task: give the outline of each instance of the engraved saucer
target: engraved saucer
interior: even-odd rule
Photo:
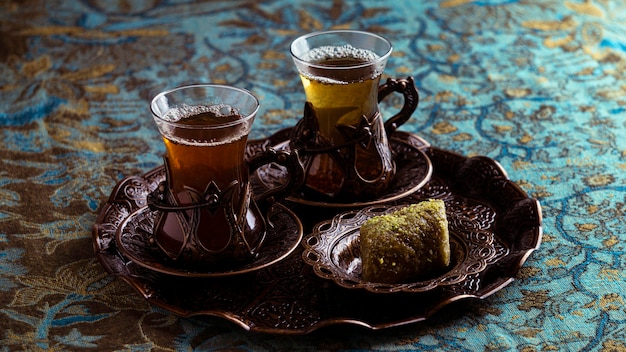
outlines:
[[[162,252],[156,244],[150,241],[150,236],[156,216],[156,212],[147,207],[141,207],[131,214],[119,225],[116,235],[117,245],[122,254],[136,264],[153,271],[176,276],[196,278],[206,278],[231,276],[245,274],[265,268],[282,260],[288,256],[298,247],[303,235],[302,224],[295,214],[284,206],[278,203],[271,206],[267,214],[268,227],[267,234],[259,255],[249,262],[236,267],[212,271],[205,269],[199,269],[184,267],[172,260]]]
[[[358,208],[372,205],[388,203],[405,197],[420,189],[430,180],[433,170],[431,161],[423,150],[430,146],[427,142],[416,135],[400,132],[395,132],[403,138],[391,138],[389,142],[396,167],[396,172],[388,192],[380,198],[367,201],[351,202],[337,202],[313,199],[308,198],[300,192],[295,192],[286,199],[292,202],[315,207],[332,208]],[[286,169],[273,163],[259,168],[254,175],[260,182],[260,188],[271,189],[283,183],[288,176]],[[277,149],[289,149],[289,140],[279,138],[283,136],[288,139],[288,129],[278,132],[273,139],[273,147]],[[253,148],[255,142],[251,140],[247,148]]]
[[[463,210],[457,209],[452,203],[445,207],[449,223],[451,262],[448,267],[422,278],[418,281],[395,284],[372,282],[365,281],[361,275],[362,264],[360,254],[360,227],[369,218],[389,213],[405,205],[379,205],[340,213],[330,220],[320,222],[313,229],[312,233],[302,241],[305,249],[302,255],[304,262],[312,266],[315,274],[321,278],[333,281],[341,287],[353,289],[363,289],[376,293],[408,292],[412,293],[429,291],[441,286],[453,285],[466,280],[470,276],[481,272],[507,254],[509,249],[488,229],[476,225],[480,222],[466,221],[462,219],[478,217],[482,207],[469,207]],[[475,213],[469,215],[467,209]]]

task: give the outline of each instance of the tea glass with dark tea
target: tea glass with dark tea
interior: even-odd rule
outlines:
[[[298,184],[297,177],[291,177],[283,186],[271,191],[261,199],[253,197],[249,179],[251,168],[245,157],[247,139],[259,106],[257,98],[247,90],[221,85],[204,84],[180,87],[160,93],[151,102],[152,114],[166,147],[165,159],[166,179],[148,198],[149,207],[157,211],[153,233],[153,240],[168,257],[184,265],[214,269],[228,269],[248,261],[259,254],[268,227],[259,203],[267,203],[269,199],[285,196]],[[303,174],[295,153],[277,152],[271,149],[254,156],[250,163],[256,168],[267,163],[276,162],[288,168],[290,176]]]
[[[305,168],[304,192],[308,197],[324,200],[366,200],[378,198],[387,191],[395,173],[395,166],[388,139],[391,134],[410,117],[417,107],[419,96],[412,79],[388,79],[386,83],[379,87],[380,80],[392,49],[391,43],[383,37],[367,32],[343,30],[309,33],[294,40],[291,45],[291,55],[302,81],[306,98],[304,115],[293,130],[290,139],[291,149],[299,149]],[[394,91],[404,95],[404,105],[399,113],[384,122],[378,107],[378,102]]]

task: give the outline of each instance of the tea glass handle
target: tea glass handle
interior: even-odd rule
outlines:
[[[249,171],[251,175],[260,167],[273,162],[278,164],[287,168],[288,174],[287,182],[275,188],[266,191],[255,199],[259,206],[263,209],[267,209],[272,204],[277,201],[282,200],[301,187],[305,180],[304,168],[299,156],[297,150],[288,151],[275,149],[271,147],[253,156],[248,162]]]
[[[386,82],[378,88],[378,102],[380,102],[388,95],[393,92],[402,93],[404,97],[404,104],[400,112],[387,120],[384,125],[386,133],[388,137],[399,127],[407,121],[418,106],[419,100],[419,95],[412,76],[405,79],[398,79],[388,78]]]

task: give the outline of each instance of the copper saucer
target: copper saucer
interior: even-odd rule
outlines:
[[[508,248],[489,229],[481,229],[480,222],[464,221],[459,219],[471,217],[480,218],[479,213],[485,208],[479,207],[465,207],[461,209],[451,204],[447,208],[450,234],[451,262],[448,267],[418,281],[396,284],[369,282],[361,278],[361,262],[359,240],[359,228],[369,218],[391,212],[403,206],[377,205],[358,210],[347,211],[337,215],[333,219],[321,222],[313,228],[313,232],[304,239],[303,244],[305,249],[302,255],[305,262],[313,267],[314,273],[321,278],[330,280],[344,288],[361,289],[376,293],[408,292],[413,293],[430,291],[440,286],[454,285],[464,281],[470,276],[478,274],[508,254]]]
[[[189,278],[163,274],[136,264],[120,252],[115,240],[117,229],[132,213],[145,206],[147,193],[156,188],[163,177],[157,169],[140,176],[133,176],[119,182],[104,205],[93,229],[93,242],[95,255],[108,273],[124,280],[150,303],[181,316],[199,316],[223,319],[251,331],[275,334],[306,334],[325,327],[340,325],[354,325],[374,330],[383,329],[424,321],[452,302],[471,299],[484,299],[501,290],[511,283],[533,251],[540,247],[542,235],[542,218],[539,203],[508,178],[498,163],[487,157],[466,157],[444,150],[428,146],[424,150],[433,164],[433,176],[425,186],[401,201],[414,202],[430,198],[444,199],[447,207],[457,207],[465,216],[456,218],[474,230],[489,230],[509,251],[481,271],[451,285],[441,285],[425,292],[380,294],[362,290],[347,289],[318,277],[303,259],[300,250],[295,251],[282,261],[245,275],[207,279]],[[290,203],[289,207],[300,218],[307,233],[311,232],[312,224],[332,218],[337,213],[327,216],[333,209],[326,208],[313,211],[308,207]],[[284,130],[269,138],[250,142],[246,153],[250,156],[264,146],[277,145],[276,140],[285,140]],[[395,132],[392,137],[410,143],[416,140],[405,133]],[[281,217],[285,212],[276,212]]]
[[[429,144],[417,135],[411,134],[406,134],[406,138],[392,138],[389,142],[396,167],[396,172],[391,184],[390,190],[381,198],[365,201],[345,203],[308,199],[301,193],[296,192],[286,199],[292,202],[315,207],[332,208],[358,208],[372,205],[388,203],[405,197],[421,188],[430,180],[433,170],[432,163],[422,149],[427,148]],[[264,188],[271,189],[282,183],[288,175],[284,168],[274,163],[260,168],[256,171],[256,176]],[[273,138],[275,144],[273,146],[278,149],[289,149],[289,140],[280,140],[280,138]]]
[[[303,233],[301,221],[291,211],[281,204],[275,204],[268,210],[268,228],[266,237],[258,256],[249,262],[231,269],[211,271],[184,267],[173,261],[162,252],[156,244],[150,242],[150,236],[156,216],[156,212],[152,211],[147,207],[140,208],[131,214],[119,225],[116,236],[116,243],[123,255],[135,263],[146,268],[160,273],[184,277],[199,278],[207,278],[231,276],[245,274],[262,269],[284,259],[296,249],[302,238]]]

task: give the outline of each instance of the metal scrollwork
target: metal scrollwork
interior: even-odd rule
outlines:
[[[319,121],[313,106],[309,102],[305,103],[303,116],[294,127],[290,136],[290,149],[298,151],[305,168],[304,190],[309,197],[330,198],[335,200],[350,199],[376,199],[387,191],[395,174],[395,162],[389,149],[388,138],[401,125],[407,121],[418,106],[419,96],[412,77],[404,79],[389,79],[378,88],[378,102],[393,92],[403,93],[404,103],[402,110],[383,123],[381,113],[368,117],[363,115],[357,124],[346,126],[335,126],[345,140],[341,143],[335,144],[320,132]],[[319,189],[306,179],[308,176],[321,172],[338,174],[337,189],[330,191],[330,187],[323,186]],[[315,169],[316,157],[323,153],[331,159],[334,166],[322,171]]]

